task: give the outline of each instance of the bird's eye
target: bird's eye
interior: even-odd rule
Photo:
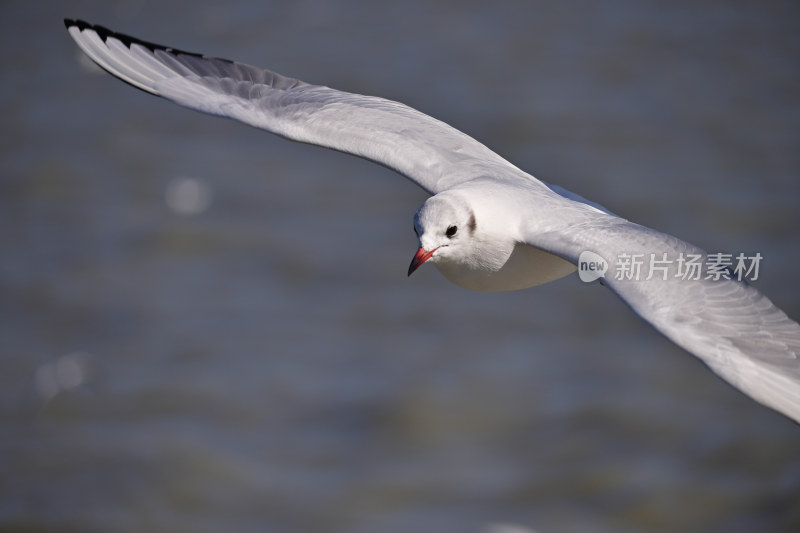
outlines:
[[[452,238],[457,232],[457,226],[453,225],[448,227],[445,234],[448,238]]]

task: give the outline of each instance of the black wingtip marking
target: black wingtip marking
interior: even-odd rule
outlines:
[[[77,27],[80,31],[84,31],[88,29],[95,31],[105,43],[109,37],[116,39],[123,43],[129,50],[133,44],[142,46],[154,53],[159,50],[176,55],[184,55],[191,56],[203,59],[210,59],[209,57],[202,54],[186,51],[146,41],[124,34],[113,31],[103,26],[99,25],[91,24],[79,19],[64,19],[66,28]],[[213,58],[213,59],[230,63],[234,62],[230,60],[221,58]]]

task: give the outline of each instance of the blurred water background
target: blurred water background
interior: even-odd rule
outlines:
[[[416,245],[411,218],[425,195],[383,167],[318,148],[295,144],[242,125],[190,112],[140,92],[88,67],[63,28],[62,17],[78,17],[160,43],[263,66],[311,82],[403,101],[463,129],[533,174],[597,201],[621,215],[718,252],[763,254],[758,286],[794,318],[800,317],[800,30],[797,2],[473,2],[223,1],[4,2],[0,4],[0,113],[0,531],[110,532],[501,532],[504,524],[536,532],[800,531],[800,431],[796,424],[746,398],[644,324],[604,287],[582,284],[575,275],[537,289],[507,294],[473,294],[449,284],[430,266],[407,280],[405,272]]]

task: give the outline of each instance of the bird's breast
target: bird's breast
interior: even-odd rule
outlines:
[[[483,263],[476,264],[442,261],[434,264],[447,279],[458,286],[474,291],[485,292],[512,291],[531,287],[559,279],[575,271],[576,267],[571,263],[551,253],[523,244],[517,243],[504,262],[497,266]]]

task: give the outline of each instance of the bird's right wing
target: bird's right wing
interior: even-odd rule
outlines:
[[[471,137],[442,122],[400,103],[380,98],[354,94],[310,84],[259,68],[223,59],[208,57],[147,42],[81,21],[64,20],[69,33],[83,51],[102,68],[116,77],[142,90],[202,112],[234,119],[293,140],[322,146],[366,158],[393,169],[415,182],[430,193],[437,193],[461,182],[500,170],[504,175],[514,174],[529,180],[535,180]]]

